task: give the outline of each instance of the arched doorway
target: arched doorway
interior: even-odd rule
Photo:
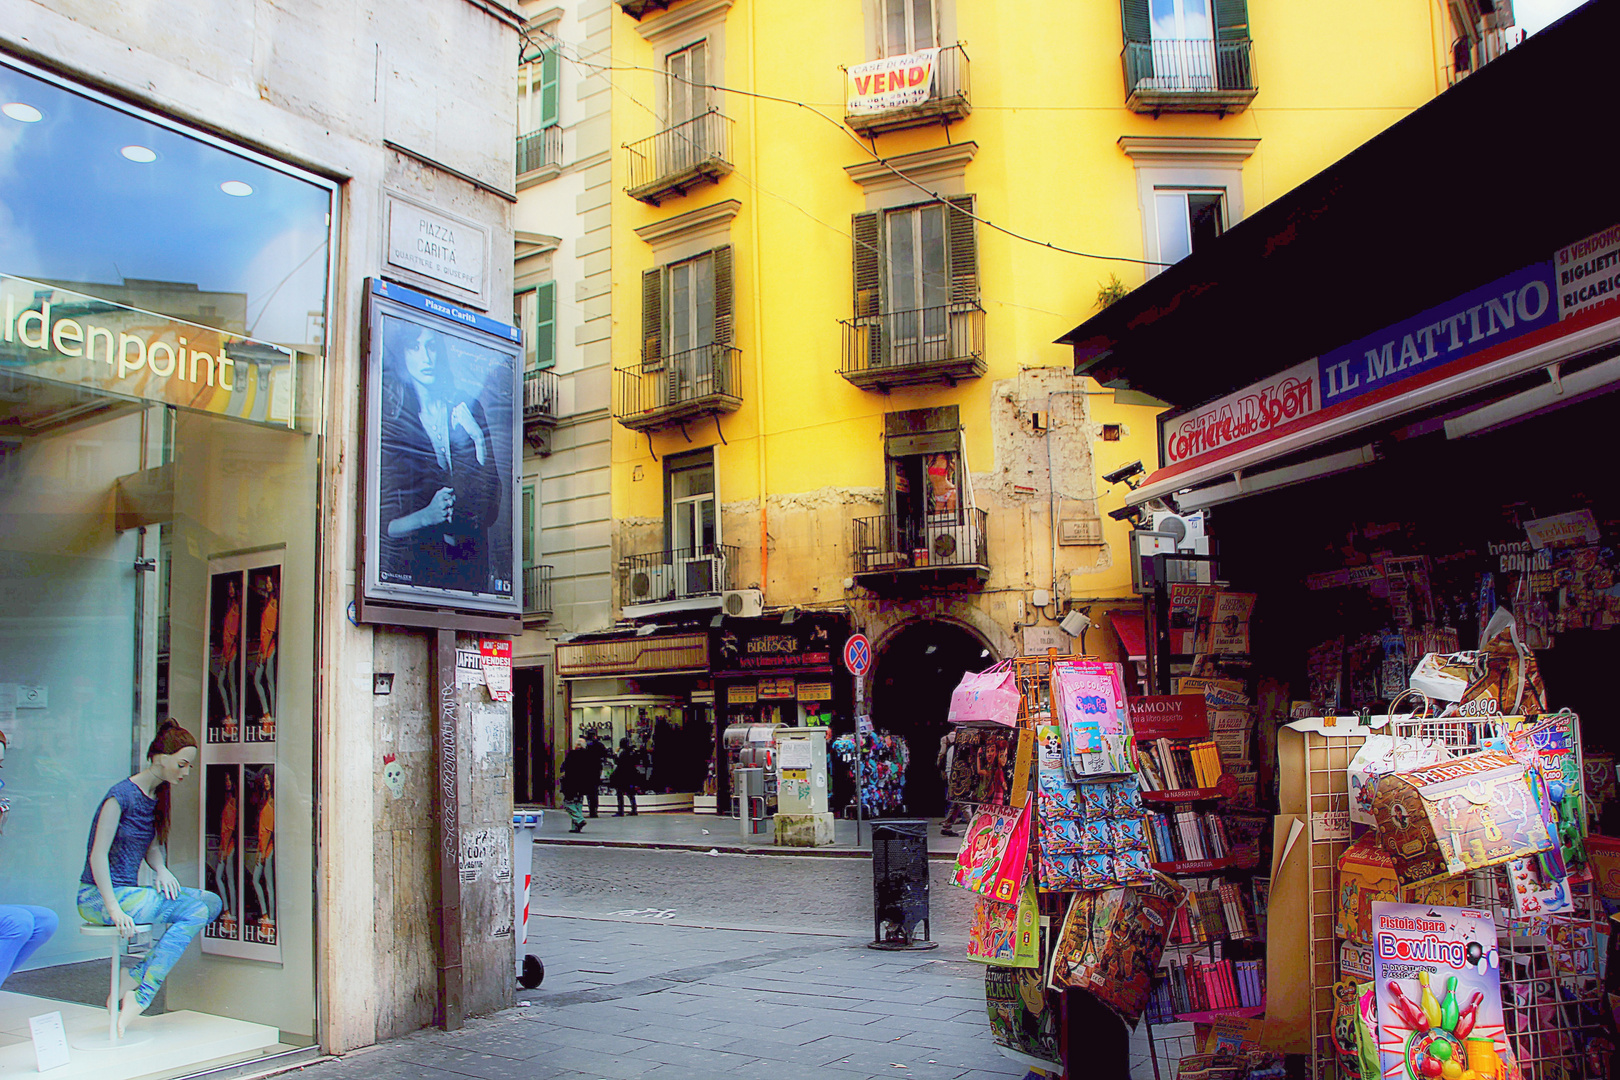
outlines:
[[[873,727],[904,738],[910,754],[904,790],[908,815],[937,816],[944,814],[946,803],[944,782],[936,766],[939,743],[949,726],[946,719],[951,694],[965,672],[981,670],[994,662],[987,645],[968,630],[947,621],[919,620],[902,626],[885,644],[876,658],[872,696]]]

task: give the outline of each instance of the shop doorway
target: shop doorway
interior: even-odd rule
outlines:
[[[547,725],[544,690],[544,667],[518,667],[514,671],[513,727],[514,798],[518,804],[553,805],[553,752]]]
[[[876,658],[872,702],[874,727],[905,739],[909,755],[905,784],[906,813],[919,816],[941,816],[946,810],[945,785],[935,764],[940,741],[949,727],[946,719],[951,693],[965,672],[981,670],[995,659],[984,642],[965,628],[941,621],[918,620],[899,630]]]

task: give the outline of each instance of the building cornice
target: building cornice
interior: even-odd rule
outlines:
[[[968,141],[895,156],[876,161],[866,161],[844,167],[846,172],[854,182],[864,187],[902,181],[896,175],[896,171],[921,184],[963,174],[967,164],[973,160],[978,148],[975,142]]]
[[[722,19],[735,0],[692,0],[692,2],[644,19],[636,24],[636,29],[643,38],[652,42],[680,33],[708,21]]]
[[[731,199],[635,228],[636,235],[649,244],[656,246],[669,243],[705,230],[729,223],[739,212],[741,205],[739,200]]]
[[[1235,165],[1244,163],[1258,147],[1259,139],[1180,137],[1156,136],[1127,136],[1118,138],[1118,144],[1125,154],[1140,163],[1173,162],[1177,163],[1200,162]]]

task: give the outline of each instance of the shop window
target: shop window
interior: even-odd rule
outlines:
[[[549,369],[556,363],[556,321],[555,282],[544,282],[531,289],[526,289],[516,294],[514,300],[514,320],[522,332],[524,347],[524,370]]]

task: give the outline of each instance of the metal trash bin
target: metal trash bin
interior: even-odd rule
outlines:
[[[538,957],[525,951],[528,940],[529,892],[532,880],[532,866],[534,839],[543,819],[543,810],[520,810],[513,813],[514,844],[513,848],[514,930],[517,981],[523,989],[535,989],[544,979],[544,964]]]
[[[931,941],[929,913],[928,820],[886,819],[872,822],[872,854],[874,901],[874,939],[867,947],[886,950],[933,949],[939,944]],[[921,926],[920,940],[916,933]]]

